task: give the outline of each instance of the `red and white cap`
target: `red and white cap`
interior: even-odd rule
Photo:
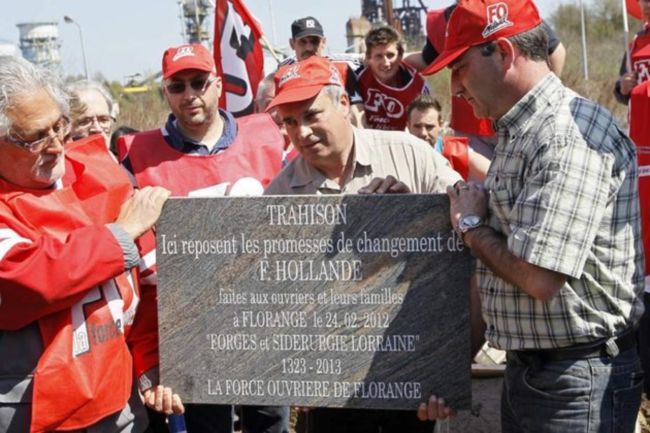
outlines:
[[[542,22],[538,11],[532,0],[459,0],[456,7],[450,17],[447,25],[444,51],[437,57],[435,61],[420,73],[427,75],[434,73],[448,65],[472,47],[504,37],[509,37],[532,29]]]
[[[163,79],[167,79],[179,72],[186,70],[197,70],[216,73],[216,67],[211,53],[202,44],[191,44],[168,48],[164,53],[162,63]]]
[[[324,86],[331,85],[335,85],[343,87],[340,75],[337,69],[328,59],[318,56],[312,56],[307,59],[296,63],[284,66],[277,71],[274,78],[275,83],[276,95],[266,109],[267,112],[274,107],[288,103],[302,101],[310,99],[316,96]]]

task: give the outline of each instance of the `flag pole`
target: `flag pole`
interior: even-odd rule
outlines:
[[[269,10],[271,25],[271,31],[273,44],[277,44],[277,40],[276,29],[274,13],[273,4],[272,0],[268,0]]]
[[[266,37],[263,33],[261,37],[262,42],[266,47],[274,59],[278,64],[282,61],[277,54],[275,49],[271,43]]]
[[[622,4],[623,17],[624,33],[625,50],[626,60],[626,64],[627,72],[632,72],[632,68],[630,52],[629,43],[629,27],[626,0],[621,0]]]
[[[583,52],[583,62],[584,78],[586,82],[589,78],[588,69],[588,59],[587,48],[586,33],[585,18],[583,0],[580,0],[581,25],[582,50]]]

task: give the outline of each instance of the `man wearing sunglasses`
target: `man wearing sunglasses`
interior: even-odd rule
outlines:
[[[171,190],[174,196],[204,197],[230,195],[261,195],[264,188],[282,167],[284,140],[271,116],[264,113],[247,116],[235,120],[230,113],[217,107],[223,86],[209,51],[199,43],[166,49],[162,59],[163,81],[163,94],[172,112],[163,128],[124,137],[118,147],[124,166],[131,171],[140,187],[159,185]],[[188,433],[230,433],[233,429],[233,406],[217,405],[187,405],[185,419]],[[288,407],[244,407],[242,413],[243,429],[249,432],[282,433],[288,431]]]
[[[148,422],[132,373],[150,384],[142,389],[148,405],[167,412],[182,412],[182,404],[169,388],[152,388],[150,374],[156,365],[155,321],[136,314],[136,310],[155,308],[155,292],[141,290],[140,256],[134,240],[154,242],[150,230],[170,192],[162,188],[143,189],[134,194],[126,173],[111,161],[102,142],[92,138],[68,145],[71,127],[67,97],[54,77],[20,58],[0,56],[0,432],[56,431],[143,432]]]

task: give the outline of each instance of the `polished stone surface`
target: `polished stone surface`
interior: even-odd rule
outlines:
[[[162,383],[175,389],[186,402],[413,409],[433,392],[458,409],[469,408],[471,397],[470,372],[469,281],[473,265],[470,254],[452,232],[448,216],[448,198],[444,195],[350,195],[342,196],[229,197],[168,200],[157,226],[158,292]]]

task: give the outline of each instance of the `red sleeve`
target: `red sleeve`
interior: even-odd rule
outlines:
[[[62,241],[45,235],[33,240],[22,238],[13,230],[0,225],[0,330],[17,330],[42,317],[70,307],[83,298],[88,290],[124,271],[124,257],[122,249],[108,228],[101,226],[92,226],[75,229]]]
[[[158,339],[157,302],[155,263],[155,239],[152,231],[148,231],[136,241],[142,258],[139,268],[141,287],[141,297],[136,316],[127,339],[134,361],[134,368],[137,377],[159,364]]]
[[[156,286],[144,285],[141,288],[141,298],[137,313],[127,339],[134,361],[134,370],[137,377],[159,364],[158,339],[157,316],[157,309]]]

